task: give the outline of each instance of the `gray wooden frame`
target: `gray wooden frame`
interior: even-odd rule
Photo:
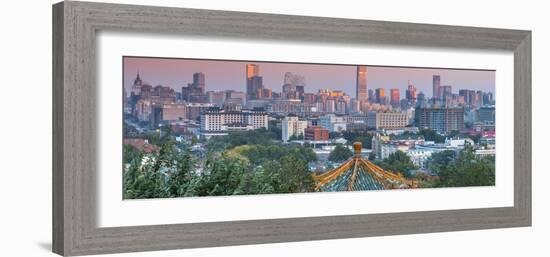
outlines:
[[[531,226],[531,35],[530,31],[343,19],[159,7],[64,1],[53,6],[53,251],[62,255],[77,255],[250,244],[420,233],[527,226]],[[96,226],[96,92],[96,33],[101,30],[181,34],[188,35],[310,42],[333,42],[359,45],[370,44],[514,51],[515,124],[514,151],[514,206],[510,207],[338,216],[182,224],[104,228]]]

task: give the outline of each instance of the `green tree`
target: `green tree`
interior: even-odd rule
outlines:
[[[450,163],[455,160],[456,156],[456,155],[455,151],[449,150],[445,150],[445,151],[433,153],[430,158],[428,164],[429,162],[429,168],[433,171],[437,173],[445,167]]]
[[[417,168],[412,162],[409,157],[403,151],[397,151],[391,154],[390,154],[388,158],[378,163],[379,166],[384,169],[396,173],[400,173],[404,176],[410,178],[414,176],[411,171]]]
[[[438,172],[440,180],[434,185],[438,187],[451,187],[474,186],[491,186],[495,185],[495,168],[494,159],[490,158],[481,158],[475,155],[474,149],[468,144],[459,154],[457,158],[446,166],[440,168],[439,174]]]
[[[292,135],[289,139],[289,141],[298,140],[302,140],[304,139],[304,135],[303,134],[299,134],[297,135]]]
[[[362,143],[362,147],[367,149],[371,149],[372,145],[372,135],[367,131],[363,131],[357,130],[355,131],[344,131],[342,134],[344,138],[348,141],[348,144],[352,144],[355,142],[360,142]]]
[[[134,159],[139,158],[142,156],[142,155],[139,150],[137,150],[134,146],[130,145],[123,145],[123,160],[124,164],[128,164],[132,162]]]
[[[241,189],[240,193],[246,193],[247,189],[243,189],[241,184],[243,180],[248,178],[247,174],[249,171],[249,163],[244,159],[224,153],[221,155],[207,161],[199,182],[192,190],[200,196],[210,196],[233,195],[239,187]]]
[[[189,186],[194,176],[195,165],[195,161],[192,156],[189,152],[187,148],[185,148],[179,153],[175,152],[172,156],[173,161],[172,162],[171,173],[169,174],[169,178],[166,184],[167,189],[171,197],[178,197],[185,196],[187,192]]]
[[[334,149],[329,155],[328,160],[334,162],[341,162],[346,160],[353,156],[353,154],[351,150],[347,147],[341,144],[337,144]]]
[[[134,159],[124,174],[124,199],[136,199],[159,198],[169,197],[170,196],[166,189],[165,182],[165,178],[164,174],[156,172],[149,172],[153,165],[153,162],[147,161],[143,165],[138,159]]]
[[[445,137],[439,134],[435,131],[430,129],[421,129],[419,132],[424,138],[427,141],[433,141],[436,143],[442,143],[445,141]]]

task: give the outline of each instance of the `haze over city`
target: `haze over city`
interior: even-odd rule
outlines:
[[[356,77],[356,65],[347,65],[255,62],[238,61],[198,60],[186,59],[162,58],[124,57],[124,86],[129,92],[137,72],[139,72],[143,80],[153,85],[159,85],[168,86],[178,91],[192,81],[193,72],[201,72],[205,74],[206,90],[231,90],[246,91],[245,64],[258,64],[260,68],[260,74],[263,78],[263,83],[266,88],[270,88],[274,91],[281,91],[285,72],[290,72],[304,76],[306,80],[305,92],[314,93],[321,89],[341,90],[351,97],[355,97]],[[367,85],[369,89],[382,88],[388,89],[397,88],[404,94],[409,82],[417,87],[418,91],[431,97],[432,91],[432,75],[441,75],[441,85],[451,85],[454,92],[459,89],[481,90],[494,93],[495,83],[495,71],[418,68],[386,67],[368,66]]]

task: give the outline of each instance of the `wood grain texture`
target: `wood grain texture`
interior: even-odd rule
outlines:
[[[531,226],[531,33],[527,31],[343,19],[172,8],[66,1],[53,6],[53,227],[53,251],[62,255],[78,255],[266,243],[419,233],[527,226]],[[96,165],[97,161],[96,122],[96,55],[95,36],[101,30],[128,32],[143,32],[246,39],[292,41],[298,43],[340,43],[352,45],[384,45],[514,51],[515,123],[514,207],[339,216],[261,220],[105,228],[98,228],[96,224]]]

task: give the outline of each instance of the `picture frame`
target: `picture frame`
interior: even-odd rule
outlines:
[[[176,8],[69,1],[53,5],[53,122],[53,209],[53,252],[65,256],[175,249],[346,238],[529,226],[532,222],[531,209],[531,31],[345,19]],[[133,32],[165,33],[235,38],[252,37],[259,40],[344,43],[353,45],[376,44],[400,46],[509,51],[514,53],[514,207],[508,207],[332,216],[178,224],[119,227],[98,227],[96,213],[97,167],[96,126],[97,110],[96,75],[96,33],[103,30]]]

